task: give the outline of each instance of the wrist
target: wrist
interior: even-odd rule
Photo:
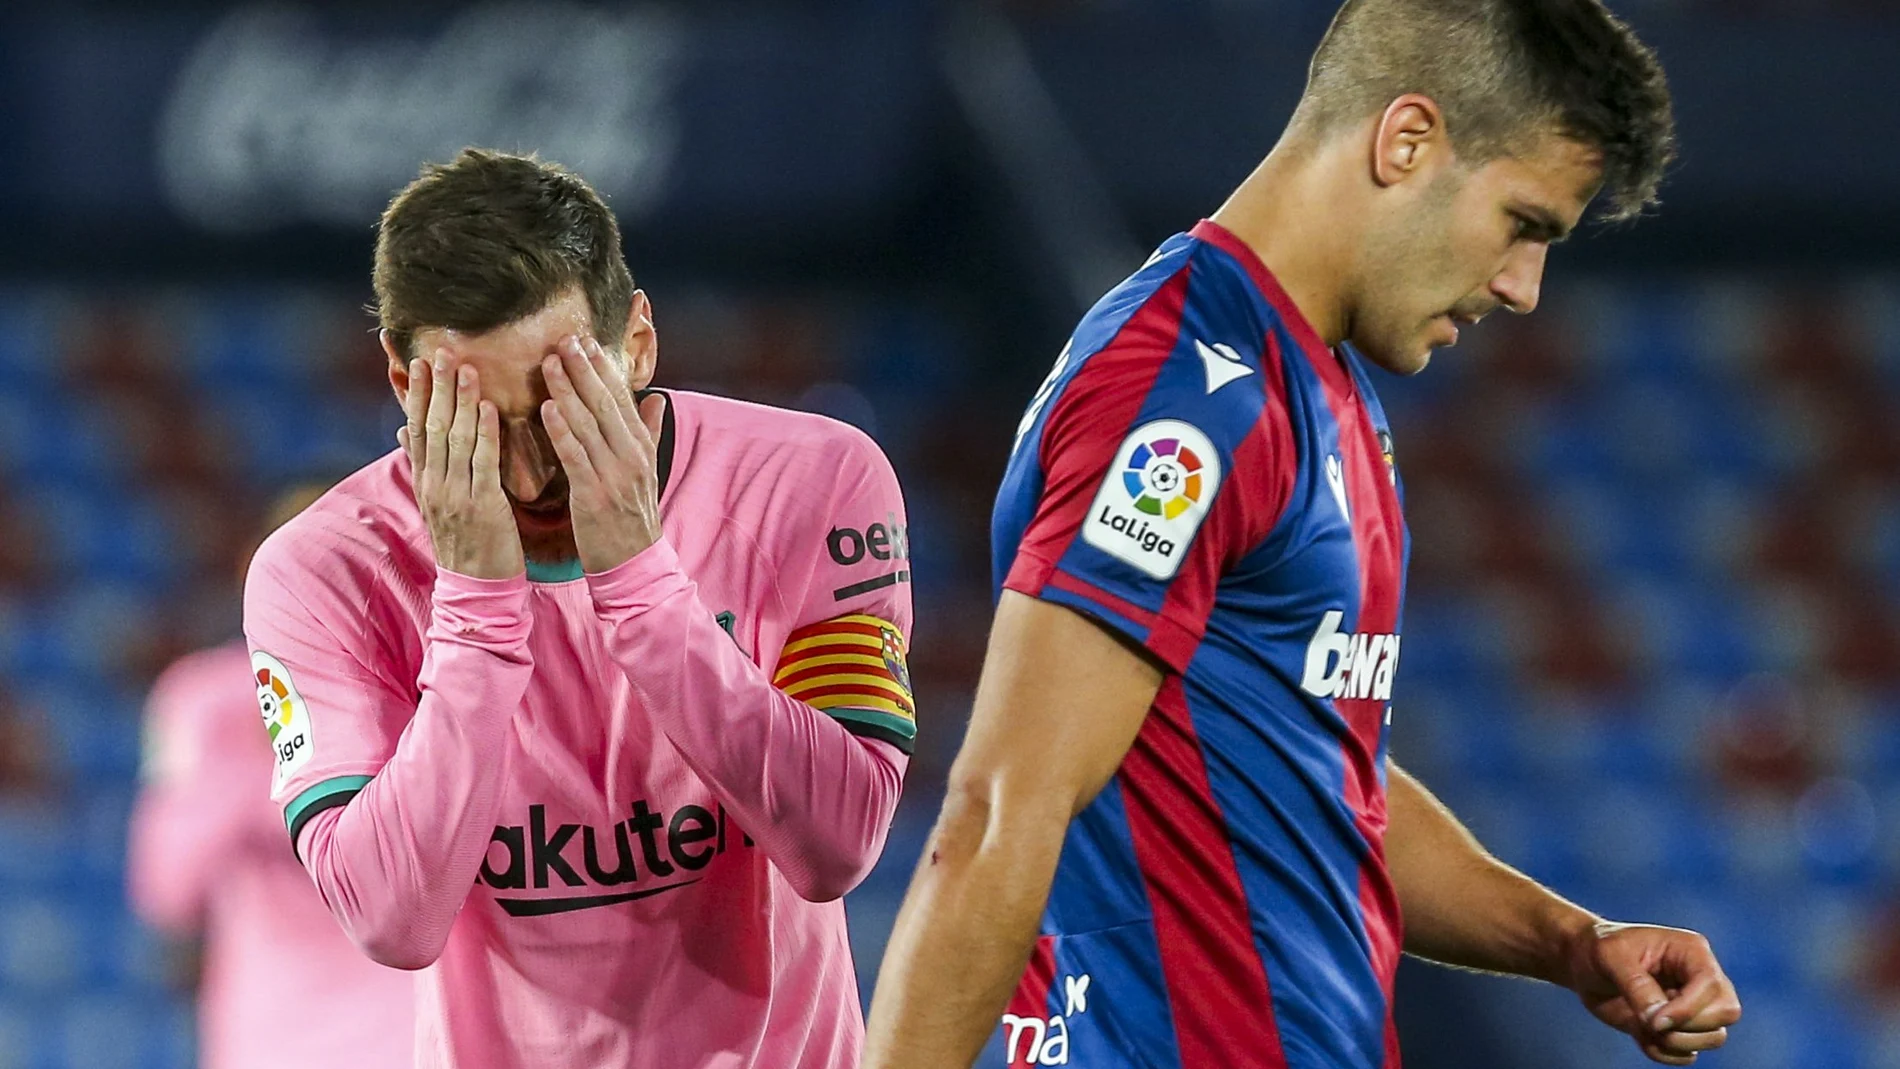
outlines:
[[[1594,946],[1607,922],[1595,914],[1563,899],[1554,896],[1549,909],[1541,919],[1538,926],[1542,934],[1541,942],[1546,950],[1535,977],[1572,990],[1577,989],[1578,977],[1594,973],[1590,964],[1594,959]]]
[[[677,554],[665,539],[660,538],[614,567],[598,572],[588,572],[586,577],[597,610],[606,613],[640,613],[660,602],[684,581]]]
[[[525,639],[530,620],[528,609],[529,584],[524,574],[498,579],[466,575],[439,565],[431,599],[430,638],[448,638],[462,642],[511,644]]]

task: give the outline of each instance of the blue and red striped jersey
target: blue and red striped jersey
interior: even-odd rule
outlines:
[[[1386,745],[1408,542],[1386,419],[1356,354],[1326,347],[1251,249],[1209,220],[1168,242],[1086,315],[1024,416],[992,521],[998,586],[1071,607],[1141,644],[1169,672],[1118,775],[1070,825],[1035,951],[1001,1027],[1008,1064],[1167,1069],[1302,1067],[1389,1069],[1399,1064],[1390,1001],[1402,941],[1398,902],[1384,859]]]

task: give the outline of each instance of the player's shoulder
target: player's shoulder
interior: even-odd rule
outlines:
[[[345,478],[266,538],[253,559],[251,575],[267,572],[283,582],[304,580],[361,594],[367,592],[394,571],[399,574],[429,569],[421,546],[426,545],[426,534],[409,485],[406,457],[394,450]]]
[[[820,414],[689,391],[669,391],[682,419],[691,419],[694,456],[718,455],[738,463],[769,466],[775,476],[805,490],[813,484],[831,484],[858,476],[867,467],[888,472],[889,464],[881,448],[864,430],[841,420]]]
[[[153,696],[189,693],[200,693],[210,690],[237,691],[248,699],[249,691],[242,684],[248,678],[250,657],[246,645],[241,641],[234,641],[185,654],[170,664],[158,674],[152,685]]]
[[[1231,393],[1218,387],[1258,367],[1264,353],[1266,326],[1254,278],[1219,230],[1204,222],[1163,242],[1137,270],[1105,296],[1084,316],[1071,338],[1068,361],[1076,375],[1096,379],[1096,385],[1146,390],[1170,364],[1189,365],[1174,369],[1183,380],[1195,379],[1196,368],[1206,371],[1208,388],[1202,392],[1216,404],[1231,400]]]

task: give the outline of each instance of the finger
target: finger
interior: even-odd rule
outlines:
[[[1629,944],[1607,939],[1599,944],[1600,963],[1603,974],[1611,979],[1639,1020],[1648,1025],[1667,1002],[1668,998],[1638,953],[1630,949]]]
[[[544,362],[544,373],[550,396],[550,401],[544,404],[544,411],[550,403],[560,414],[571,435],[587,454],[591,465],[596,470],[607,467],[615,453],[604,438],[598,419],[580,396],[562,359],[551,355]]]
[[[635,397],[622,362],[613,359],[597,338],[589,337],[583,340],[608,391],[630,428],[639,420]]]
[[[423,423],[430,396],[431,369],[428,361],[418,358],[409,363],[409,385],[404,401],[406,437],[412,452],[412,463],[421,460],[417,447],[421,446]]]
[[[604,350],[594,338],[581,339],[569,337],[563,345],[569,376],[579,396],[596,419],[606,445],[623,455],[633,446],[635,440],[627,425],[626,414],[607,377],[617,374]]]
[[[449,485],[461,493],[468,493],[471,488],[471,460],[476,440],[477,418],[480,399],[477,373],[474,367],[463,364],[455,373],[455,407],[449,431],[446,464]]]
[[[1673,1030],[1704,1032],[1734,1023],[1740,1017],[1740,1005],[1729,982],[1711,957],[1706,962],[1692,963],[1698,971],[1674,998],[1661,1008],[1652,1022],[1652,1027],[1660,1033]]]
[[[1675,1054],[1690,1054],[1719,1048],[1725,1044],[1727,1036],[1726,1027],[1702,1032],[1672,1032],[1661,1035],[1655,1041],[1656,1045],[1664,1051]]]
[[[612,398],[605,379],[596,363],[599,348],[597,343],[589,344],[593,339],[570,335],[562,340],[559,349],[575,388],[590,408],[598,413]]]
[[[1639,1045],[1644,1054],[1652,1061],[1667,1065],[1678,1066],[1689,1066],[1695,1064],[1696,1054],[1676,1054],[1663,1050],[1650,1041],[1646,1040],[1640,1040]]]
[[[598,481],[595,469],[586,449],[577,437],[562,408],[556,401],[551,399],[542,404],[542,417],[551,443],[573,487],[591,489]]]
[[[431,394],[423,425],[425,437],[424,444],[425,469],[429,477],[440,479],[446,474],[448,444],[447,437],[452,420],[455,400],[455,392],[450,382],[450,371],[446,352],[437,351],[431,378]]]
[[[471,487],[477,497],[498,497],[501,493],[499,474],[500,430],[498,411],[492,403],[486,400],[479,400],[478,405],[476,440],[471,459]]]

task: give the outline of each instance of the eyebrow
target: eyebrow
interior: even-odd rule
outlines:
[[[1557,244],[1567,240],[1573,229],[1566,225],[1553,213],[1547,209],[1533,205],[1519,205],[1512,208],[1513,212],[1530,225],[1530,236],[1539,241],[1550,244]]]

